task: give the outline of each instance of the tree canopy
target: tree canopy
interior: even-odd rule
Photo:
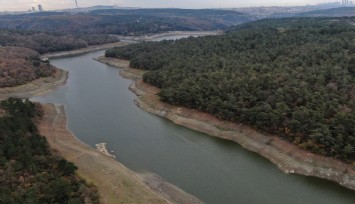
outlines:
[[[224,35],[184,39],[176,41],[149,42],[111,49],[106,52],[106,56],[130,60],[131,67],[149,70],[144,76],[144,81],[157,87],[161,88],[160,96],[162,101],[175,105],[182,106],[206,112],[214,115],[221,119],[251,125],[262,131],[278,135],[300,147],[320,154],[342,159],[346,161],[354,161],[355,155],[355,18],[351,17],[343,18],[296,18],[265,20],[239,25]]]
[[[52,153],[45,138],[38,134],[37,128],[33,121],[41,116],[42,112],[40,106],[33,103],[28,100],[14,99],[9,99],[0,103],[0,203],[12,204],[13,203],[27,203],[31,204],[44,203],[99,203],[98,194],[96,188],[85,183],[76,173],[77,168],[75,165]]]
[[[109,43],[118,42],[119,40],[115,37],[110,36],[105,34],[64,34],[53,32],[30,31],[15,29],[0,29],[0,46],[8,46],[25,47],[36,51],[42,54],[44,53],[53,52],[65,51],[83,48],[85,48],[91,45],[97,45]]]
[[[0,47],[0,88],[7,87],[18,86],[42,77],[46,77],[53,76],[56,70],[51,66],[49,62],[43,62],[40,58],[39,53],[29,49],[20,47]]]

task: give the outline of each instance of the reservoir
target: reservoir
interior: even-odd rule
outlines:
[[[154,173],[206,203],[215,204],[256,204],[263,203],[312,204],[316,203],[329,204],[355,204],[355,192],[342,187],[335,183],[319,179],[296,175],[288,175],[279,170],[275,165],[257,154],[245,150],[236,143],[215,138],[174,124],[167,120],[145,112],[136,107],[133,102],[135,95],[128,90],[131,81],[121,78],[116,68],[94,61],[93,58],[103,55],[105,51],[98,51],[76,56],[50,60],[52,64],[69,72],[69,77],[67,83],[50,94],[34,98],[32,100],[47,103],[53,103],[64,104],[68,117],[68,127],[79,139],[93,147],[96,143],[108,143],[108,149],[114,151],[117,160],[129,168],[139,173]]]

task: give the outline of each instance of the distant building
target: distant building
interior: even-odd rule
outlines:
[[[38,10],[39,12],[43,12],[43,7],[40,3],[38,6]]]
[[[338,6],[342,4],[339,2],[328,2],[326,3],[319,3],[316,5],[321,6]]]
[[[32,12],[35,12],[36,11],[35,7],[32,7]]]
[[[346,0],[342,0],[342,5],[351,5],[354,3],[352,1]]]

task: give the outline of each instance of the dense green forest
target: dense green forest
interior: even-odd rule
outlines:
[[[130,65],[135,68],[151,70],[144,75],[144,81],[157,87],[161,88],[160,96],[162,101],[179,106],[183,106],[213,114],[221,119],[251,125],[260,130],[269,133],[278,135],[298,146],[320,154],[342,159],[346,161],[355,161],[355,26],[355,17],[347,18],[297,18],[265,20],[244,24],[236,27],[225,35],[184,39],[177,41],[152,42],[111,49],[106,52],[106,56],[130,60]]]
[[[17,203],[35,204],[40,203],[68,203],[72,204],[91,203],[99,203],[98,194],[95,187],[90,186],[80,179],[76,173],[77,167],[72,163],[65,160],[59,156],[53,154],[49,148],[46,139],[38,134],[38,131],[33,121],[42,116],[41,107],[27,100],[13,99],[9,99],[0,103],[0,203],[8,204]]]
[[[86,13],[46,12],[17,15],[4,15],[0,16],[0,28],[22,30],[30,30],[71,34],[105,34],[128,35],[141,35],[151,33],[157,33],[169,31],[193,31],[226,29],[231,26],[246,22],[251,20],[246,15],[239,12],[233,11],[206,9],[199,10],[187,9],[110,9],[106,10],[99,10]]]

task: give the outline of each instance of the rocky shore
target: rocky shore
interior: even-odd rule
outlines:
[[[229,140],[236,142],[250,151],[255,152],[268,159],[279,167],[283,172],[318,177],[336,182],[345,187],[355,190],[355,166],[351,164],[347,164],[339,160],[314,154],[301,149],[294,145],[278,137],[261,133],[250,127],[220,120],[213,116],[208,114],[185,108],[174,106],[161,102],[157,94],[161,90],[145,83],[141,80],[144,71],[130,68],[128,61],[111,58],[100,57],[95,60],[120,68],[120,73],[122,77],[131,79],[135,82],[128,88],[137,95],[135,102],[137,106],[146,111],[168,119],[175,123],[212,136]]]
[[[116,159],[116,155],[115,157],[114,155],[109,153],[109,150],[108,152],[106,145],[108,144],[104,143],[100,143],[95,145],[96,146],[96,150],[104,155],[111,157]]]

